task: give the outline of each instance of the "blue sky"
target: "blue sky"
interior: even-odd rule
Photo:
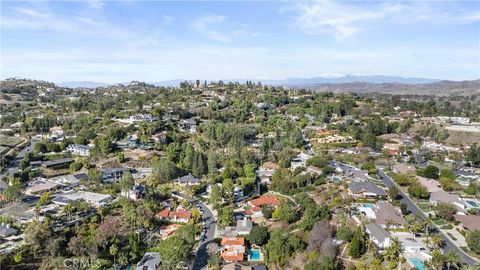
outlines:
[[[323,0],[314,2],[282,1],[245,2],[221,1],[200,2],[130,1],[1,1],[1,78],[14,76],[47,80],[56,82],[73,81],[122,82],[137,80],[152,82],[174,79],[230,79],[240,78],[263,79],[280,79],[292,77],[340,76],[346,74],[377,74],[459,80],[480,78],[480,1],[451,1],[343,1]]]

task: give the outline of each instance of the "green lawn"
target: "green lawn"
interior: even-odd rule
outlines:
[[[431,211],[432,210],[431,206],[429,202],[420,202],[416,204],[418,205],[418,206],[422,211],[427,212]]]

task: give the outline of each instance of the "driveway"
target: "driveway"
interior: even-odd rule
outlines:
[[[423,212],[419,208],[396,184],[392,179],[381,170],[378,170],[378,174],[379,178],[383,181],[386,186],[389,187],[395,186],[397,187],[402,198],[400,202],[406,204],[407,208],[418,220],[423,221],[427,218]],[[456,253],[459,257],[460,261],[465,264],[474,265],[479,262],[468,255],[450,240],[443,232],[439,230],[439,232],[444,242],[443,252],[448,252],[450,251]]]
[[[200,209],[203,210],[202,217],[206,224],[207,229],[206,236],[203,242],[201,242],[197,250],[192,270],[197,270],[204,269],[207,265],[208,261],[208,257],[207,246],[214,238],[216,227],[216,222],[214,214],[210,210],[201,200],[193,199],[186,195],[177,191],[175,195],[176,195],[191,202],[191,203],[198,204]]]

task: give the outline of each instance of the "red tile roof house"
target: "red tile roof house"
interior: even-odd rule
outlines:
[[[273,196],[265,195],[258,198],[249,201],[246,203],[252,207],[260,207],[260,208],[264,205],[269,205],[267,206],[275,207],[279,205],[280,204],[280,200]]]
[[[175,222],[186,223],[190,220],[191,216],[191,212],[180,209],[179,209],[175,211],[171,211],[168,209],[164,209],[156,214],[156,217],[159,218],[163,219],[168,220],[171,222]]]
[[[245,241],[244,237],[232,238],[223,237],[221,241],[221,244],[223,248],[223,250],[221,253],[221,258],[226,262],[240,262],[244,260],[245,250]]]

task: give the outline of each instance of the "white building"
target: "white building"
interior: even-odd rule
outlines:
[[[77,144],[69,144],[66,150],[69,152],[70,152],[75,155],[82,156],[90,156],[90,147],[85,145]]]

